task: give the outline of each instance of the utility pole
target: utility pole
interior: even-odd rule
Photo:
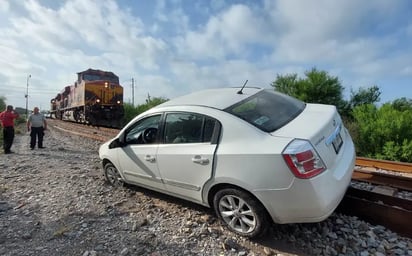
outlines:
[[[135,106],[134,97],[134,78],[131,78],[132,83],[131,87],[132,85],[132,105]]]
[[[29,82],[29,78],[31,78],[31,74],[29,74],[27,78],[26,87],[26,92],[25,96],[26,100],[26,118],[28,118],[28,95],[29,97],[28,92]]]

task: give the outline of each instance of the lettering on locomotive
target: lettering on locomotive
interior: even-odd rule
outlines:
[[[77,74],[77,79],[74,83],[63,88],[51,101],[51,117],[62,120],[66,120],[100,126],[107,126],[120,128],[122,124],[122,120],[124,116],[123,99],[123,88],[119,82],[119,77],[112,72],[92,69],[88,69]]]

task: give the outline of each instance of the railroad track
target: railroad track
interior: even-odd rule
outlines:
[[[368,167],[370,168],[374,168],[378,171],[379,169],[384,170],[392,171],[395,172],[408,173],[412,174],[412,163],[396,162],[384,160],[380,160],[361,157],[357,157],[356,161],[356,165],[359,166],[366,168]]]
[[[357,216],[361,219],[371,223],[384,226],[407,237],[412,238],[412,199],[406,199],[395,196],[401,191],[406,191],[412,194],[412,164],[357,157],[356,162],[356,166],[352,178],[353,182],[361,182],[371,184],[373,189],[367,190],[357,188],[353,185],[349,187],[345,196],[338,208],[337,211],[352,216]],[[103,142],[112,138],[120,131],[116,129],[89,126],[55,120],[48,121],[54,128],[80,136],[86,137]]]
[[[92,126],[88,125],[62,121],[54,119],[49,119],[48,121],[49,125],[59,130],[76,135],[88,138],[99,141],[104,142],[117,135],[119,129]]]
[[[351,180],[358,182],[365,182],[373,185],[371,190],[366,190],[357,188],[353,185],[349,188],[337,210],[348,215],[358,216],[360,219],[365,220],[371,223],[381,225],[412,239],[412,199],[406,199],[398,197],[397,194],[403,191],[407,191],[408,193],[412,193],[412,164],[406,163],[378,160],[358,157],[356,160],[356,166]]]

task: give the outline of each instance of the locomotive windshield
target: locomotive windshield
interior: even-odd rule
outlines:
[[[83,80],[92,81],[97,81],[101,80],[110,81],[110,82],[118,84],[119,82],[118,77],[114,76],[105,75],[91,74],[83,74]]]

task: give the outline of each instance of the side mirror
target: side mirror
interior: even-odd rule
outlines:
[[[109,145],[109,149],[111,149],[121,147],[124,145],[122,144],[124,143],[120,142],[119,138],[116,138],[116,139],[112,141]]]

